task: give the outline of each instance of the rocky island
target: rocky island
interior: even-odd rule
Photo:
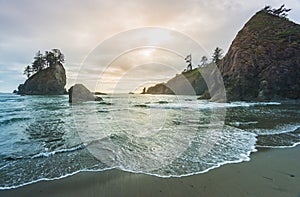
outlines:
[[[57,49],[53,49],[52,51],[46,51],[44,55],[38,52],[34,58],[35,60],[31,66],[26,66],[24,74],[26,74],[28,78],[24,84],[19,85],[17,93],[21,95],[61,95],[66,93],[65,89],[66,81],[66,75],[65,70],[63,66],[64,58],[63,54]]]
[[[65,93],[66,77],[65,70],[62,64],[57,64],[53,66],[45,69],[35,74],[28,79],[26,80],[24,84],[19,85],[18,90],[18,94],[23,95],[23,94],[28,95],[61,95]]]

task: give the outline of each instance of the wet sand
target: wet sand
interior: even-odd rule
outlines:
[[[135,174],[118,170],[113,170],[101,172],[83,172],[72,176],[57,180],[51,181],[43,181],[25,186],[15,189],[0,191],[0,196],[4,197],[7,196],[282,196],[300,196],[300,145],[294,148],[284,149],[262,149],[251,155],[251,161],[235,164],[228,164],[221,167],[202,174],[179,178],[162,178],[141,174]]]

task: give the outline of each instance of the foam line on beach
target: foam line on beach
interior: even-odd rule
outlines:
[[[242,157],[239,159],[230,161],[226,161],[218,163],[211,167],[204,170],[198,172],[188,173],[180,175],[161,175],[153,173],[146,172],[140,171],[136,171],[124,168],[119,166],[115,168],[128,172],[141,174],[145,174],[162,178],[177,178],[190,176],[200,174],[206,173],[212,170],[220,167],[227,164],[232,164],[236,163],[247,162],[251,160],[250,156],[252,152],[257,152],[256,146],[255,144],[251,146],[251,150],[244,154],[240,155]]]
[[[0,187],[0,190],[6,190],[13,189],[28,185],[36,183],[42,181],[48,181],[57,180],[71,176],[72,176],[78,173],[83,172],[99,172],[109,170],[115,169],[113,168],[103,168],[105,169],[98,170],[94,170],[84,169],[76,171],[72,173],[66,174],[58,177],[50,178],[43,178],[35,180],[18,185],[5,187]]]
[[[251,151],[244,155],[247,155],[247,158],[240,159],[232,161],[228,161],[219,163],[214,166],[213,166],[202,171],[190,173],[185,174],[181,175],[160,175],[153,173],[144,172],[140,171],[136,171],[120,168],[116,168],[124,171],[134,173],[144,174],[154,176],[161,178],[178,178],[190,176],[200,174],[206,173],[212,170],[220,167],[227,164],[232,164],[236,163],[247,162],[251,160],[250,158],[250,154],[253,152],[257,152],[257,149],[255,148]]]

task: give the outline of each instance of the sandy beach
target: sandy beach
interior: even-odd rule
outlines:
[[[300,158],[300,146],[287,149],[262,149],[250,156],[252,161],[234,164],[228,164],[221,167],[202,174],[179,178],[162,178],[141,174],[135,174],[118,170],[112,170],[101,172],[83,172],[72,176],[57,180],[51,181],[43,181],[21,187],[15,189],[0,191],[0,196],[4,197],[7,196],[282,196],[300,196],[300,170],[299,166]]]

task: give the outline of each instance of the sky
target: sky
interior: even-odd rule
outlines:
[[[32,63],[33,57],[38,50],[43,51],[55,48],[60,49],[66,58],[64,66],[67,74],[67,89],[76,83],[84,83],[91,91],[114,92],[140,91],[143,87],[166,81],[182,71],[186,66],[183,58],[192,53],[194,66],[198,64],[200,57],[204,55],[210,57],[214,49],[218,46],[226,52],[237,33],[252,16],[266,5],[270,5],[275,8],[284,3],[287,8],[293,8],[289,15],[289,19],[300,24],[300,0],[210,0],[134,0],[130,1],[114,0],[54,0],[48,1],[26,0],[0,0],[0,92],[11,92],[27,79],[23,73],[24,67]]]

